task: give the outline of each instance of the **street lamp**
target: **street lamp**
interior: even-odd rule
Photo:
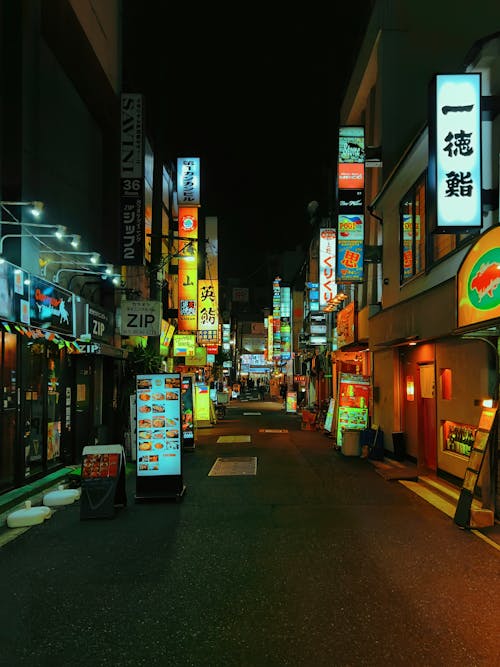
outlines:
[[[78,269],[66,268],[62,268],[58,270],[53,278],[53,283],[59,284],[59,280],[62,273],[71,273],[75,275],[73,276],[80,275],[96,275],[101,276],[102,279],[105,280],[110,276],[114,285],[120,285],[121,274],[113,273],[111,268],[108,267],[105,271],[97,271],[85,270],[84,268]],[[71,282],[72,278],[69,280],[71,284]]]
[[[36,240],[43,238],[51,238],[55,237],[61,240],[64,236],[65,228],[61,226],[58,226],[56,231],[52,234],[39,234],[35,233],[21,234],[6,234],[0,238],[0,255],[4,254],[3,253],[3,246],[5,239],[10,238],[30,238]]]
[[[36,201],[0,201],[1,208],[5,210],[8,214],[14,217],[12,213],[8,210],[7,206],[29,206],[31,214],[36,218],[40,216],[42,212],[45,204],[41,201],[34,200]]]

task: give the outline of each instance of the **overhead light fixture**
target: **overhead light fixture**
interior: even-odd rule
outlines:
[[[45,234],[32,233],[28,234],[6,234],[0,238],[0,254],[3,254],[3,244],[5,239],[10,238],[30,238],[37,241],[42,238],[54,238],[54,234]],[[55,234],[57,237],[57,232]],[[53,252],[58,252],[57,250]],[[61,238],[63,237],[58,237]]]
[[[78,248],[81,240],[81,236],[77,234],[73,234],[72,237],[72,239],[70,243],[72,247],[77,248]]]

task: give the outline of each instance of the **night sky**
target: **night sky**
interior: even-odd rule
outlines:
[[[260,275],[258,264],[267,262],[265,254],[307,245],[311,234],[306,211],[308,203],[316,199],[326,210],[327,170],[335,161],[337,115],[342,92],[347,83],[371,6],[369,0],[346,6],[310,2],[281,16],[271,3],[239,5],[236,13],[220,13],[214,4],[200,12],[197,8],[173,11],[171,3],[146,0],[124,0],[124,91],[144,93],[149,120],[166,158],[199,156],[201,160],[201,216],[218,216],[220,277],[237,276],[245,286]]]

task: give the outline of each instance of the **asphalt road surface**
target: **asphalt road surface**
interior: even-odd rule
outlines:
[[[127,506],[117,510],[115,518],[80,520],[80,501],[57,510],[52,517],[0,548],[0,665],[8,667],[111,666],[220,667],[343,666],[500,666],[500,556],[494,550],[397,482],[383,479],[366,459],[342,456],[324,434],[302,430],[299,416],[284,413],[279,403],[232,402],[225,419],[212,428],[200,429],[195,450],[183,454],[183,479],[187,490],[181,500],[135,502],[135,475],[127,475]],[[222,473],[250,471],[256,458],[256,474],[210,476],[217,458],[224,458]],[[217,442],[222,437],[240,436],[232,442]]]

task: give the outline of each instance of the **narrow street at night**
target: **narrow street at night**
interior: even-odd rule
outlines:
[[[184,496],[176,502],[134,502],[135,473],[128,463],[126,507],[118,509],[113,519],[80,520],[80,501],[57,509],[51,518],[19,535],[0,549],[2,666],[157,665],[168,667],[243,667],[397,665],[455,666],[500,665],[498,646],[500,622],[494,608],[500,592],[500,552],[468,531],[460,530],[448,517],[397,482],[383,479],[369,460],[336,452],[329,437],[316,431],[302,431],[300,415],[285,413],[279,402],[232,401],[225,418],[211,428],[199,429],[195,451],[183,453]],[[255,474],[232,475],[238,465],[256,459]],[[230,464],[223,475],[208,475],[219,458]]]

